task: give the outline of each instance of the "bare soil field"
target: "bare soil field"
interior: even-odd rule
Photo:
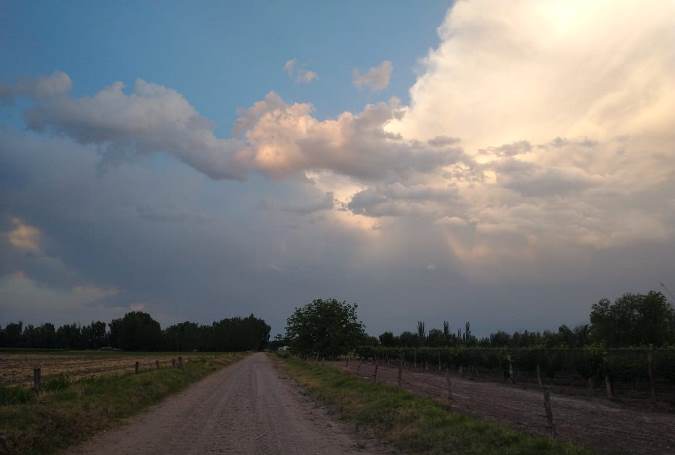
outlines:
[[[201,353],[133,353],[113,351],[31,351],[11,350],[9,351],[0,351],[0,386],[7,385],[30,385],[32,381],[34,368],[41,368],[43,381],[47,381],[51,378],[64,375],[70,379],[75,380],[103,375],[129,373],[135,371],[135,363],[139,361],[139,369],[157,368],[158,360],[160,368],[172,365],[172,359],[177,359],[180,354],[184,361],[209,354]]]
[[[596,450],[601,453],[666,455],[675,453],[675,414],[630,408],[605,399],[572,397],[553,394],[551,398],[553,416],[559,438]],[[451,375],[453,397],[452,408],[458,412],[506,424],[517,430],[532,434],[549,435],[550,433],[545,415],[543,393],[537,390],[527,390],[514,386],[491,382],[479,382]],[[448,389],[445,374],[403,369],[402,386],[409,391],[447,403]],[[362,377],[372,379],[375,368],[374,363],[350,361],[348,368],[343,361],[333,363],[339,368]],[[398,368],[379,364],[378,369],[378,382],[396,385],[398,381]]]

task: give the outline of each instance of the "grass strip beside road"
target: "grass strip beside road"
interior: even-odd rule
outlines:
[[[52,453],[82,441],[96,433],[114,426],[123,420],[140,412],[171,394],[175,393],[221,368],[243,358],[246,354],[226,353],[191,360],[181,368],[166,368],[119,376],[103,376],[70,383],[66,377],[53,379],[44,384],[44,391],[37,395],[32,391],[16,388],[3,388],[0,393],[0,454],[45,454]]]
[[[545,437],[534,436],[512,430],[498,424],[455,413],[434,401],[388,385],[379,384],[348,374],[330,366],[316,364],[289,357],[281,359],[286,372],[321,402],[337,410],[342,419],[356,424],[357,429],[365,428],[381,440],[386,441],[405,453],[424,454],[443,454],[482,455],[486,454],[589,455],[591,451]]]

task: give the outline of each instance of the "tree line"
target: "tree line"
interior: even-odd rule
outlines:
[[[377,337],[367,336],[363,322],[358,319],[357,305],[334,299],[317,299],[306,305],[296,308],[288,319],[284,336],[280,335],[269,345],[273,348],[284,346],[301,356],[319,356],[323,358],[334,358],[354,351],[356,347],[417,348],[443,348],[447,347],[482,348],[614,348],[648,346],[662,347],[675,345],[675,310],[661,292],[651,291],[646,294],[627,293],[612,302],[605,298],[592,306],[589,316],[589,323],[571,328],[565,325],[560,326],[557,331],[518,331],[511,333],[497,331],[485,337],[478,337],[472,333],[471,324],[467,322],[455,332],[448,321],[444,321],[442,327],[428,330],[423,320],[417,323],[416,332],[405,331],[397,335],[388,330]]]
[[[148,313],[138,311],[126,313],[123,318],[115,319],[108,323],[97,321],[87,325],[74,324],[66,324],[56,327],[52,322],[39,325],[25,325],[21,322],[7,324],[4,328],[0,326],[0,347],[83,349],[98,349],[107,348],[134,351],[242,351],[263,349],[269,340],[270,328],[263,319],[256,318],[253,314],[245,318],[239,317],[228,318],[205,325],[192,322],[185,322],[172,325],[164,329]]]
[[[469,322],[455,332],[451,331],[449,322],[444,320],[442,328],[432,329],[427,332],[423,321],[418,321],[416,332],[405,331],[398,335],[388,331],[383,333],[375,340],[369,340],[368,344],[389,347],[446,347],[451,346],[527,348],[525,347],[566,348],[581,348],[594,345],[610,348],[645,346],[652,345],[657,347],[675,345],[675,312],[672,306],[661,292],[651,291],[646,294],[626,293],[612,302],[608,299],[604,298],[592,306],[589,316],[589,323],[571,327],[562,324],[557,331],[517,331],[510,333],[501,330],[480,338],[472,334]]]

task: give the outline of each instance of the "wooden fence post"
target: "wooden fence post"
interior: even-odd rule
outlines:
[[[400,388],[402,385],[402,379],[403,359],[403,354],[400,354],[398,372],[398,387]]]
[[[373,379],[375,383],[377,382],[378,366],[378,360],[376,356],[375,359],[375,366],[374,370]]]
[[[417,349],[414,349],[414,369],[417,369]]]
[[[550,396],[550,388],[545,386],[544,391],[544,403],[545,411],[549,429],[550,429],[552,436],[557,436],[557,433],[553,419],[553,415],[552,410]]]
[[[349,366],[349,355],[346,356],[345,366],[348,370]]]
[[[136,361],[134,365],[134,370],[135,374],[138,374],[139,372],[139,368],[140,366],[138,361]]]
[[[608,360],[607,356],[603,356],[604,374],[604,379],[607,399],[614,399],[613,386],[608,366]]]
[[[592,376],[587,379],[587,392],[589,396],[592,396],[593,394],[594,383],[593,382],[593,378]]]
[[[171,360],[172,368],[175,368],[176,364],[176,362],[175,358],[172,358]]]
[[[439,372],[442,371],[441,364],[441,355],[439,350],[438,355],[438,370]]]
[[[447,394],[448,403],[448,407],[452,407],[453,402],[452,385],[450,374],[450,369],[449,366],[446,370],[446,376],[447,390],[448,396]]]
[[[605,373],[605,378],[606,394],[608,399],[612,399],[615,397],[613,396],[612,383],[610,377],[608,373]]]
[[[510,353],[507,357],[508,362],[509,374],[510,379],[513,385],[514,384],[516,383],[515,378],[512,360]]]
[[[647,355],[648,367],[648,374],[650,386],[650,395],[652,401],[656,401],[655,378],[653,364],[654,363],[653,359],[654,347],[650,344],[649,350]]]
[[[179,356],[178,359],[178,366],[181,370],[183,367],[183,360],[182,356]]]
[[[160,369],[160,364],[159,360],[157,360],[155,361],[156,365],[156,369]]]
[[[41,369],[39,366],[38,368],[34,368],[33,373],[33,389],[37,392],[39,392],[41,388]]]
[[[543,383],[541,375],[541,369],[539,364],[538,362],[536,368],[537,380],[540,387],[543,387]]]

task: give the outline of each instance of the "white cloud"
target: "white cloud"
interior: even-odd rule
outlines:
[[[290,76],[288,77],[292,77],[294,71],[297,64],[297,60],[295,59],[288,59],[290,60],[286,61],[283,67],[284,71]]]
[[[674,214],[666,202],[675,188],[675,79],[675,26],[675,3],[652,1],[518,1],[505,4],[479,0],[455,3],[439,30],[440,44],[424,59],[424,69],[410,91],[411,102],[402,116],[389,122],[385,129],[409,140],[426,140],[437,136],[460,137],[466,154],[475,158],[477,165],[469,171],[461,168],[428,174],[426,185],[437,186],[442,182],[454,183],[467,210],[444,215],[467,223],[448,226],[450,248],[466,260],[537,255],[547,250],[576,246],[609,248],[624,244],[672,239]]]
[[[423,70],[411,90],[411,104],[403,107],[397,100],[366,106],[361,113],[345,112],[334,118],[318,119],[309,103],[287,103],[273,92],[239,114],[233,138],[216,138],[212,126],[178,92],[139,80],[129,95],[118,82],[91,97],[73,98],[57,89],[58,95],[37,97],[26,118],[33,129],[55,129],[85,143],[97,144],[116,154],[166,151],[213,178],[244,178],[252,171],[276,178],[298,178],[311,180],[322,194],[333,193],[335,216],[359,221],[359,225],[389,227],[398,220],[412,219],[444,229],[450,250],[465,262],[538,257],[544,252],[561,251],[571,247],[603,249],[634,243],[672,240],[675,215],[671,202],[675,187],[675,84],[672,79],[675,69],[675,28],[671,27],[675,5],[663,2],[518,1],[508,5],[479,1],[455,3],[439,30],[440,44],[425,58]],[[355,85],[375,89],[386,87],[391,71],[389,61],[363,74],[355,73]],[[288,75],[297,77],[300,66],[294,58],[283,66]]]
[[[109,153],[114,155],[147,154],[160,151],[167,152],[213,178],[243,178],[245,172],[232,156],[238,146],[235,140],[218,138],[214,135],[212,124],[198,113],[190,103],[178,92],[160,85],[149,83],[139,79],[135,83],[131,94],[124,93],[124,84],[117,82],[103,89],[91,97],[74,98],[63,92],[51,96],[34,98],[35,104],[24,114],[29,128],[37,131],[50,130],[65,134],[84,144],[96,144],[104,147]],[[55,78],[42,79],[44,86],[56,85],[64,77],[57,75],[57,81],[51,83],[43,82]]]
[[[675,118],[675,90],[672,75],[675,71],[675,28],[673,22],[675,3],[668,1],[603,0],[591,2],[576,0],[561,2],[553,0],[519,0],[512,3],[476,0],[455,3],[439,30],[440,43],[424,60],[424,71],[410,90],[411,104],[406,116],[392,129],[407,137],[424,138],[446,135],[461,137],[468,151],[523,140],[538,144],[556,137],[589,137],[600,140],[623,134],[660,134]]]
[[[365,88],[375,91],[381,91],[388,87],[393,67],[392,63],[386,59],[380,65],[370,68],[367,72],[363,74],[357,69],[353,69],[353,83],[358,89]]]
[[[244,144],[237,154],[238,161],[246,162],[248,166],[275,177],[282,177],[306,171],[326,170],[364,180],[378,180],[388,178],[404,179],[415,173],[427,172],[462,159],[462,152],[454,145],[437,145],[416,141],[407,141],[384,131],[385,125],[401,113],[397,100],[367,106],[359,115],[346,112],[333,119],[320,121],[312,115],[312,106],[308,104],[285,104],[277,94],[271,93],[241,114],[236,129]]]
[[[314,71],[306,69],[303,64],[302,66],[295,58],[289,60],[284,64],[283,69],[287,73],[289,77],[297,83],[304,84],[308,84],[312,82],[318,78],[318,74]]]
[[[462,159],[461,152],[454,142],[438,141],[433,142],[406,141],[396,135],[384,131],[386,124],[402,114],[398,100],[368,106],[359,114],[345,112],[334,119],[320,120],[312,115],[312,105],[305,103],[286,104],[279,96],[272,92],[248,109],[241,112],[235,126],[235,137],[221,139],[215,135],[213,125],[205,118],[177,91],[138,79],[131,93],[125,93],[123,84],[118,81],[90,97],[74,98],[66,94],[45,98],[34,98],[34,104],[25,114],[28,126],[35,131],[49,130],[67,135],[81,143],[98,145],[110,156],[146,155],[155,152],[167,152],[212,178],[244,179],[249,172],[256,171],[277,178],[300,175],[305,172],[326,170],[363,180],[376,180],[386,178],[405,178],[415,173],[426,172]]]

